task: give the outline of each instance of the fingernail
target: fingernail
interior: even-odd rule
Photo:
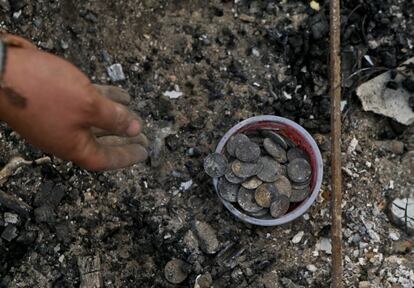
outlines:
[[[132,137],[138,135],[140,131],[140,123],[136,120],[132,120],[134,121],[131,121],[128,128],[126,132],[128,136]]]

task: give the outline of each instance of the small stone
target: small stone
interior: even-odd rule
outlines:
[[[358,288],[370,288],[372,287],[369,281],[361,281],[360,283],[359,281]]]
[[[281,163],[285,163],[287,160],[287,155],[285,150],[279,145],[269,138],[266,138],[263,143],[264,148],[268,154],[269,153],[277,162]]]
[[[255,198],[255,194],[254,190],[249,190],[243,187],[241,187],[238,194],[238,201],[237,201],[240,207],[247,212],[252,213],[258,213],[258,212],[263,210],[263,208],[256,203]]]
[[[263,163],[259,162],[255,163],[248,163],[242,162],[238,160],[236,160],[231,164],[231,168],[234,174],[238,177],[242,178],[246,178],[251,177],[258,174],[263,168]]]
[[[393,223],[400,227],[405,231],[411,234],[414,234],[414,198],[395,198],[390,205],[391,219]]]
[[[188,274],[187,269],[187,265],[184,261],[177,259],[173,259],[167,263],[164,270],[164,274],[167,281],[173,284],[177,284],[181,283],[187,278]]]
[[[188,180],[190,181],[182,182],[180,185],[180,191],[186,191],[192,187],[193,183],[193,181],[192,180]]]
[[[221,178],[219,181],[218,188],[219,193],[222,198],[227,201],[232,202],[237,202],[237,198],[238,192],[240,185],[231,183],[227,180],[225,178]]]
[[[258,178],[263,181],[268,183],[276,181],[281,173],[282,168],[280,164],[275,160],[269,157],[261,157],[259,161],[262,163],[263,167],[259,173],[257,175]]]
[[[182,92],[173,90],[171,91],[166,91],[162,94],[165,96],[171,99],[176,99],[182,96],[183,94]]]
[[[305,267],[309,270],[307,271],[309,271],[313,273],[317,271],[317,267],[314,265],[310,264]]]
[[[246,143],[250,142],[250,139],[244,134],[236,134],[229,139],[226,145],[226,147],[227,151],[230,156],[236,157],[236,148]]]
[[[331,240],[328,238],[321,238],[316,245],[318,250],[324,251],[328,254],[332,254],[332,249]]]
[[[286,195],[278,194],[273,200],[273,201],[270,206],[270,213],[273,218],[278,218],[284,215],[288,212],[290,205],[289,199]]]
[[[293,237],[291,241],[292,241],[293,244],[297,244],[300,243],[300,242],[302,239],[304,235],[304,231],[301,231],[299,232]]]
[[[310,2],[310,6],[313,10],[318,11],[320,10],[320,4],[318,2],[313,0],[313,1]]]
[[[236,148],[235,152],[236,156],[240,161],[252,163],[252,162],[256,162],[259,160],[261,151],[259,145],[251,141],[242,144],[237,147]]]
[[[256,189],[255,193],[255,197],[256,203],[260,206],[264,208],[269,208],[274,199],[276,198],[278,194],[278,190],[277,189],[274,185],[268,183],[264,184],[263,184]]]
[[[3,231],[1,235],[1,239],[2,238],[7,241],[10,242],[18,236],[17,230],[16,226],[12,225],[8,225]]]
[[[400,234],[396,232],[393,231],[389,233],[389,238],[394,241],[398,241],[400,238]]]
[[[112,82],[118,82],[123,81],[126,79],[124,74],[123,69],[121,64],[117,63],[118,64],[114,64],[107,68],[107,72]]]
[[[296,183],[303,183],[309,180],[311,176],[312,172],[309,162],[302,158],[298,158],[293,160],[288,164],[287,168],[287,172],[290,180],[291,180]]]
[[[404,153],[404,148],[405,146],[403,142],[396,140],[386,140],[384,141],[375,141],[376,146],[380,149],[384,151],[394,153],[392,154],[400,155]]]
[[[242,183],[242,186],[247,189],[251,190],[255,189],[260,186],[263,182],[262,180],[261,180],[257,177],[253,177],[248,180]]]
[[[239,14],[239,19],[244,22],[255,22],[255,18],[254,16],[250,16],[245,14],[241,14],[240,16]]]
[[[200,247],[202,251],[208,254],[215,254],[217,251],[219,247],[219,243],[217,239],[216,232],[208,223],[203,222],[196,220],[194,224],[194,229],[197,236],[199,240]]]
[[[6,223],[13,224],[18,224],[20,220],[19,216],[18,215],[13,213],[5,212],[4,215],[4,220]]]
[[[199,275],[196,277],[195,284],[194,288],[211,288],[213,283],[213,280],[211,274],[207,272],[208,273],[202,274],[204,275]]]
[[[226,173],[228,164],[227,160],[222,154],[216,153],[215,153],[208,155],[204,160],[204,169],[205,171],[209,176],[214,178],[223,176]]]
[[[10,4],[8,0],[0,0],[0,7],[3,11],[8,12],[12,9],[11,8]]]

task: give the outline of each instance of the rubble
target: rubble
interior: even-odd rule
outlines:
[[[365,111],[371,111],[392,118],[402,124],[407,125],[414,123],[414,112],[409,104],[410,92],[405,89],[398,89],[396,90],[387,88],[385,84],[391,80],[391,71],[388,71],[365,83],[359,86],[357,90],[357,94],[361,101]],[[398,73],[393,81],[398,82],[402,82],[406,77]],[[414,62],[414,58],[412,58],[403,63],[403,66]],[[404,69],[402,65],[400,69]]]

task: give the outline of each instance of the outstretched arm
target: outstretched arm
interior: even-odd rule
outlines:
[[[6,35],[7,42],[17,42],[8,47],[7,59],[3,79],[3,85],[0,90],[0,119],[4,121],[29,142],[39,148],[60,158],[72,161],[84,168],[95,171],[123,168],[146,159],[148,142],[142,131],[142,124],[138,116],[133,113],[120,103],[128,103],[129,96],[120,89],[112,87],[99,87],[92,85],[87,76],[74,66],[65,60],[48,53],[41,52],[24,39]],[[112,137],[105,137],[100,140],[96,138],[94,131],[98,131],[102,134],[127,137],[122,141],[116,140]]]

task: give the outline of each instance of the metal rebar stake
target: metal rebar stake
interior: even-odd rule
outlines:
[[[330,86],[331,108],[331,126],[332,148],[331,154],[332,164],[332,201],[331,205],[332,223],[332,288],[338,288],[342,287],[342,275],[343,271],[342,264],[342,251],[341,220],[342,209],[341,205],[342,199],[341,155],[341,111],[340,107],[341,97],[341,70],[340,37],[341,26],[340,15],[340,0],[330,0]]]

